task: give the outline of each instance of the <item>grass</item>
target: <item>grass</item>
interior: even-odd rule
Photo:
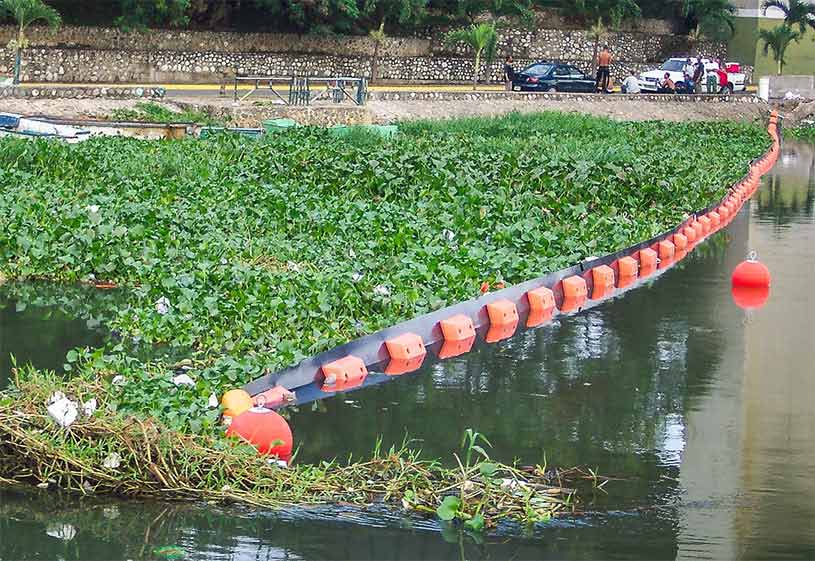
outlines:
[[[490,461],[486,451],[477,445],[478,457],[473,457],[473,444],[463,447],[464,464],[456,453],[456,468],[443,467],[439,462],[424,459],[406,443],[386,451],[376,448],[370,458],[349,460],[346,464],[333,460],[313,465],[295,464],[285,470],[257,455],[252,447],[215,436],[193,436],[167,430],[153,420],[109,414],[109,400],[100,386],[77,378],[68,384],[55,374],[30,371],[17,380],[16,391],[0,398],[0,482],[48,485],[76,493],[111,494],[135,498],[190,499],[224,502],[238,502],[266,508],[334,503],[348,503],[361,506],[376,503],[425,515],[437,515],[444,520],[458,520],[473,532],[494,526],[504,518],[532,524],[575,509],[577,495],[571,484],[594,481],[593,475],[577,470],[557,471],[542,466],[518,467]],[[68,430],[61,429],[44,414],[43,406],[52,392],[59,390],[80,401],[102,396],[97,414],[77,420]],[[105,462],[114,454],[118,455],[116,465]]]
[[[202,111],[185,110],[180,112],[174,111],[162,105],[152,102],[139,102],[132,108],[121,108],[112,110],[109,119],[116,121],[128,121],[158,123],[190,123],[214,126],[223,126],[223,122]]]

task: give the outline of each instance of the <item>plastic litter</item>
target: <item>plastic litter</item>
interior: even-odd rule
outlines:
[[[105,459],[103,462],[103,467],[110,469],[117,469],[121,464],[121,456],[116,452],[111,452]]]
[[[66,523],[50,523],[46,529],[46,534],[49,536],[66,541],[69,541],[75,538],[77,534],[77,530],[73,525]]]
[[[76,419],[78,415],[78,408],[76,403],[68,398],[61,392],[56,392],[51,396],[47,410],[50,416],[63,428],[68,428]]]
[[[171,307],[170,300],[163,296],[155,302],[155,308],[157,312],[161,315],[166,315],[170,310]]]
[[[185,385],[194,386],[195,382],[189,375],[185,374],[181,374],[176,376],[172,379],[173,383],[177,386]]]
[[[97,409],[98,405],[96,398],[93,398],[82,404],[82,409],[84,416],[91,417]]]

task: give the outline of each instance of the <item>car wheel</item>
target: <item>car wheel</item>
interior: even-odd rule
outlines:
[[[731,95],[733,92],[733,86],[732,84],[728,84],[724,89],[723,87],[722,93],[725,95]]]
[[[555,86],[551,86],[544,90],[548,93],[557,93],[557,90]]]

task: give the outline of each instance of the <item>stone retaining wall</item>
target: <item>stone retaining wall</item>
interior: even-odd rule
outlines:
[[[0,87],[0,99],[5,98],[69,99],[97,98],[120,99],[129,99],[133,98],[144,99],[159,99],[164,97],[166,91],[162,88],[138,87],[101,87],[97,88],[83,87],[25,87]]]
[[[679,94],[609,94],[559,93],[515,92],[477,91],[470,92],[442,91],[419,91],[415,92],[395,91],[370,91],[367,99],[381,101],[488,101],[504,99],[527,101],[556,100],[576,100],[589,103],[611,103],[624,99],[628,101],[641,101],[671,103],[721,103],[748,104],[765,103],[756,96],[747,94],[733,95],[696,94],[691,95]]]
[[[216,83],[236,73],[287,77],[294,74],[315,76],[344,75],[370,77],[375,43],[368,37],[338,36],[303,36],[287,34],[249,34],[155,30],[125,33],[117,29],[66,27],[55,33],[34,26],[29,34],[31,47],[24,52],[22,74],[23,82],[94,82],[98,83],[169,82]],[[449,82],[469,81],[472,76],[472,63],[468,47],[444,45],[443,32],[425,37],[399,37],[385,39],[380,48],[379,79],[392,81]],[[509,29],[500,33],[499,60],[506,54],[513,54],[517,70],[530,62],[545,59],[564,60],[590,72],[594,44],[585,31],[543,28],[532,31]],[[688,50],[686,39],[678,35],[629,31],[610,34],[607,39],[616,60],[612,70],[614,80],[622,80],[629,69],[643,70],[668,57]],[[13,58],[10,50],[0,47],[0,74],[11,73]],[[700,53],[716,56],[725,52],[724,44],[708,43],[699,46]],[[500,80],[502,72],[500,61],[487,68],[490,81]],[[11,26],[0,26],[0,45],[5,45],[15,32]]]

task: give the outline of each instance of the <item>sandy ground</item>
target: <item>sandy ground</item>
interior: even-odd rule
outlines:
[[[138,100],[86,99],[1,99],[0,104],[0,112],[7,112],[31,116],[36,115],[43,115],[56,117],[90,119],[95,118],[103,118],[107,116],[115,109],[134,107]]]
[[[627,100],[621,96],[614,99],[592,102],[582,102],[578,100],[561,100],[527,101],[523,100],[457,101],[414,102],[408,101],[372,101],[366,107],[371,122],[382,123],[421,118],[439,119],[463,116],[484,116],[504,114],[512,111],[529,112],[548,110],[585,113],[622,120],[646,120],[657,119],[670,121],[727,119],[731,120],[750,121],[767,111],[765,104],[745,103],[673,103]],[[79,99],[68,100],[52,99],[5,99],[0,102],[0,111],[32,115],[42,115],[70,118],[103,118],[116,108],[129,108],[136,104],[137,100]],[[231,100],[222,98],[186,96],[177,100],[200,105],[210,105],[222,108],[231,107]],[[171,97],[162,103],[173,109],[177,109]]]

